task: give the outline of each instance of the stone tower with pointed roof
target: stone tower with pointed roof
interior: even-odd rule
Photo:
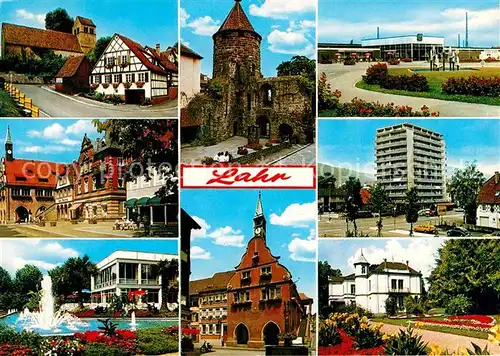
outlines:
[[[257,202],[256,211],[254,215],[253,222],[254,232],[254,236],[258,236],[264,238],[265,240],[266,236],[266,219],[263,210],[261,197],[261,193],[259,192],[258,200]]]
[[[235,0],[234,6],[219,29],[213,36],[214,47],[213,54],[213,79],[226,74],[233,75],[238,69],[238,67],[244,67],[253,76],[260,76],[260,49],[261,37],[254,29],[240,4],[241,0]]]

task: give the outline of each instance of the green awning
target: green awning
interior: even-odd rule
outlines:
[[[148,202],[148,200],[151,198],[147,197],[141,197],[141,198],[137,200],[136,205],[137,207],[146,206]]]
[[[158,196],[151,197],[148,201],[147,205],[163,205],[162,200],[162,198]]]
[[[127,200],[125,204],[126,208],[134,208],[136,203],[138,199],[134,198]]]

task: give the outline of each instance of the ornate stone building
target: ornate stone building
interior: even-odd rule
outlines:
[[[210,90],[206,93],[199,94],[190,101],[187,108],[187,117],[182,123],[183,128],[189,127],[192,134],[192,125],[199,125],[198,135],[209,137],[211,141],[219,142],[234,136],[254,136],[253,132],[258,133],[258,137],[268,139],[272,142],[278,142],[289,139],[294,142],[312,142],[314,134],[314,93],[308,90],[306,78],[299,76],[282,76],[270,78],[264,78],[261,72],[261,57],[260,48],[262,37],[253,27],[240,4],[240,0],[235,0],[234,6],[220,28],[213,36],[213,77]],[[187,141],[196,137],[187,137],[183,132],[183,137]]]

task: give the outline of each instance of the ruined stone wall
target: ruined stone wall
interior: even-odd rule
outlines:
[[[224,31],[216,34],[214,37],[213,64],[213,78],[215,79],[220,76],[231,72],[230,76],[233,77],[236,69],[235,63],[248,63],[250,68],[256,76],[260,75],[260,38],[257,34],[247,31]]]

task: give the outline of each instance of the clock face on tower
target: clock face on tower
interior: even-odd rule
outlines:
[[[8,151],[7,149],[7,153],[10,154],[13,152],[9,149]]]
[[[262,228],[261,227],[257,227],[253,230],[255,231],[255,235],[260,235],[262,231]]]

